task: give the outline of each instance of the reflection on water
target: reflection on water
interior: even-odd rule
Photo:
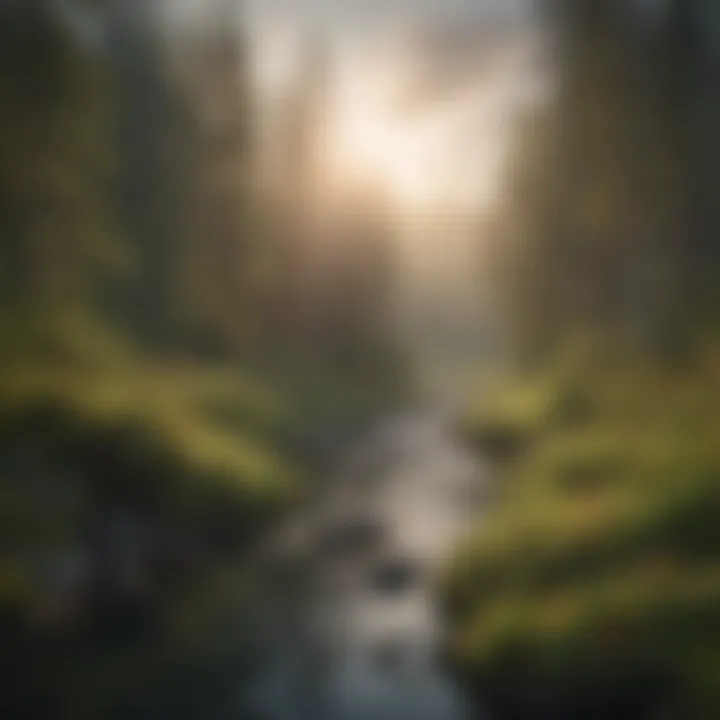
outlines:
[[[290,593],[277,621],[291,626],[273,639],[269,662],[243,705],[264,715],[291,720],[308,717],[338,720],[424,720],[451,720],[475,716],[439,664],[443,629],[434,591],[434,573],[469,524],[469,511],[456,503],[457,492],[475,492],[487,482],[464,451],[453,442],[442,419],[432,415],[415,415],[389,421],[376,428],[351,454],[354,462],[385,469],[374,478],[353,472],[330,485],[329,495],[294,522],[306,526],[295,545],[285,551],[299,558],[317,535],[324,539],[306,567],[307,588],[300,594]],[[332,552],[328,552],[327,521],[332,517]],[[365,507],[362,524],[357,521],[356,502]]]

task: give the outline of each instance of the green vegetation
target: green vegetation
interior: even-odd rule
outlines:
[[[712,348],[679,369],[639,360],[600,373],[587,372],[582,393],[559,382],[546,382],[545,402],[538,402],[537,380],[524,394],[515,385],[504,403],[502,390],[469,424],[481,434],[497,420],[533,441],[504,469],[502,506],[457,558],[448,579],[447,600],[453,627],[452,654],[460,670],[509,717],[537,717],[556,712],[553,717],[600,717],[609,711],[626,718],[650,705],[677,718],[713,718],[720,708],[712,672],[720,662],[720,576],[717,563],[720,556],[720,447],[718,351]],[[517,411],[518,395],[535,396],[530,403],[540,410],[530,422],[527,413],[512,426],[506,418]],[[583,401],[582,419],[567,410]]]
[[[81,34],[54,0],[30,0],[0,8],[0,318],[0,664],[9,693],[0,699],[0,715],[10,718],[225,717],[249,662],[246,633],[238,627],[254,590],[253,553],[266,528],[313,486],[325,455],[332,450],[334,425],[359,422],[398,396],[398,353],[378,327],[387,268],[386,226],[354,228],[373,251],[333,258],[342,283],[315,277],[305,209],[294,205],[279,191],[261,194],[252,120],[256,114],[243,35],[231,2],[207,10],[228,15],[178,32],[147,2],[116,2],[74,11],[94,13],[106,31],[95,44]],[[312,144],[315,127],[285,129],[299,147]],[[306,180],[295,167],[291,181],[301,188]]]
[[[622,1],[581,0],[557,4],[557,93],[521,130],[521,154],[513,175],[508,214],[509,242],[497,250],[503,272],[494,280],[503,299],[514,370],[460,420],[462,435],[495,464],[502,501],[458,556],[445,581],[451,625],[450,655],[469,686],[498,718],[570,720],[595,718],[711,720],[720,714],[717,678],[720,665],[720,382],[717,337],[717,144],[712,119],[717,105],[717,56],[709,46],[718,29],[701,1],[667,2],[656,17]]]

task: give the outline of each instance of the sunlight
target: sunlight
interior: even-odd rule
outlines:
[[[297,42],[292,33],[282,26],[266,26],[256,29],[252,42],[252,52],[250,56],[253,64],[253,76],[257,88],[263,97],[273,99],[285,93],[297,70],[297,55],[298,51]]]
[[[383,109],[359,98],[340,109],[328,146],[329,173],[344,181],[364,183],[369,182],[378,185],[398,202],[404,205],[417,206],[425,203],[430,199],[431,189],[423,170],[425,154],[415,128],[384,113]]]
[[[501,192],[503,168],[511,143],[514,117],[536,97],[537,74],[531,64],[533,53],[532,44],[524,39],[491,57],[482,57],[477,61],[484,70],[483,77],[417,107],[402,107],[408,91],[423,76],[422,58],[407,55],[407,49],[395,44],[388,53],[376,52],[373,57],[361,55],[352,59],[339,69],[335,91],[331,102],[329,123],[323,142],[325,169],[332,183],[371,184],[382,189],[400,208],[412,212],[439,209],[474,211],[490,206]]]
[[[369,183],[379,187],[402,208],[412,211],[450,204],[458,197],[464,179],[452,146],[453,125],[449,117],[420,115],[404,116],[394,111],[390,103],[379,91],[370,89],[367,93],[357,89],[339,100],[326,142],[326,159],[329,175],[341,181],[364,184]]]

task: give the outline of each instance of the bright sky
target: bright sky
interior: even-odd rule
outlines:
[[[468,66],[462,69],[474,79],[461,82],[436,100],[413,110],[402,111],[396,107],[408,83],[413,83],[413,74],[422,76],[429,57],[406,58],[390,49],[387,55],[375,52],[370,57],[347,63],[338,92],[334,138],[329,138],[329,147],[335,154],[338,164],[375,174],[387,182],[399,201],[409,206],[432,208],[480,209],[492,202],[503,163],[516,114],[529,98],[532,45],[521,38],[509,39],[491,52],[465,60]]]
[[[375,186],[393,199],[406,221],[396,231],[404,277],[398,290],[399,316],[410,334],[419,339],[440,328],[464,326],[459,334],[466,338],[478,323],[478,244],[482,217],[502,195],[505,163],[513,147],[515,119],[548,86],[542,70],[543,36],[534,20],[534,0],[242,0],[259,83],[266,96],[281,95],[283,87],[302,66],[300,54],[309,42],[319,42],[333,53],[335,88],[330,119],[324,136],[326,165],[333,189],[354,183]],[[409,106],[402,102],[420,86],[433,88],[429,101]],[[202,0],[172,0],[199,9]]]
[[[502,191],[505,163],[513,143],[515,118],[547,86],[541,73],[542,36],[532,21],[532,0],[244,0],[265,89],[281,86],[283,78],[297,69],[296,41],[304,36],[330,45],[339,58],[332,118],[325,140],[328,169],[338,179],[374,184],[391,196],[406,215],[406,225],[397,232],[408,286],[399,293],[408,310],[400,314],[423,321],[424,307],[449,308],[454,319],[477,325],[478,217],[490,209]],[[443,91],[429,102],[403,109],[400,101],[411,89],[444,68],[446,72],[434,83]],[[441,30],[446,25],[454,32],[444,44],[417,38],[419,29]]]
[[[354,33],[375,29],[380,26],[404,22],[410,19],[444,17],[482,17],[490,20],[515,19],[528,13],[533,0],[245,0],[245,8],[251,17],[263,20],[267,18],[287,20],[317,29],[331,32]]]
[[[528,0],[309,0],[246,0],[262,86],[268,91],[282,86],[284,80],[298,69],[297,38],[319,39],[335,51],[339,64],[332,126],[326,141],[329,162],[335,171],[384,185],[400,204],[413,207],[458,206],[478,208],[492,201],[503,162],[514,115],[533,92],[537,66],[536,49],[526,22],[532,5]],[[398,110],[398,100],[438,67],[452,63],[448,85],[453,87],[438,101],[411,112]],[[450,23],[472,33],[471,52],[451,46],[440,47],[409,41],[413,29],[417,30],[424,22],[435,29]],[[452,74],[469,78],[459,81]]]

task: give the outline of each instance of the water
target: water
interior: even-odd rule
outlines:
[[[266,660],[259,676],[242,698],[243,706],[253,717],[286,720],[456,720],[477,717],[438,661],[444,627],[437,606],[436,575],[462,536],[483,511],[488,475],[454,439],[445,418],[433,413],[415,413],[382,421],[341,459],[321,497],[273,537],[271,556],[279,569],[275,577],[280,589],[274,607],[264,607]]]

